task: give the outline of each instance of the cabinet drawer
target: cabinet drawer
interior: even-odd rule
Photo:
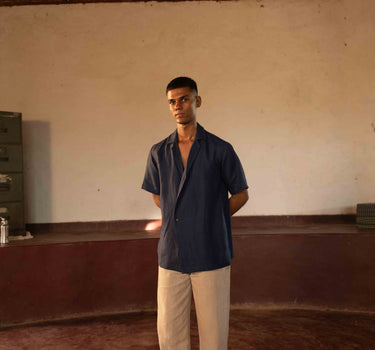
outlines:
[[[21,113],[4,112],[0,111],[0,144],[22,144],[21,135]]]
[[[22,173],[12,173],[8,174],[0,173],[0,202],[23,201],[23,177]]]
[[[21,172],[23,167],[22,154],[22,145],[8,145],[0,144],[0,172]]]
[[[15,230],[20,230],[24,229],[24,215],[23,202],[16,202],[14,203],[0,203],[0,216],[8,219],[10,232],[14,231]]]

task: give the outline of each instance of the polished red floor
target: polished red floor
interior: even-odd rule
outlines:
[[[375,350],[375,313],[344,312],[323,310],[242,308],[231,310],[229,349],[238,350],[246,349],[265,350],[315,350],[319,349],[358,350]],[[156,330],[156,312],[144,312],[142,313],[100,317],[88,320],[70,320],[41,325],[3,329],[0,333],[0,350],[67,350],[71,349],[88,350],[151,349],[158,349]],[[192,349],[198,349],[199,338],[194,315],[192,320]]]

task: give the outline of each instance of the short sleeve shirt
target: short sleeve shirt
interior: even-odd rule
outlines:
[[[186,167],[184,169],[179,149],[177,130],[168,137],[152,147],[149,154],[142,188],[147,191],[160,196],[160,202],[162,217],[162,224],[158,248],[158,255],[159,265],[163,268],[178,271],[184,273],[213,270],[230,265],[233,255],[233,251],[228,193],[235,194],[248,188],[244,172],[241,163],[232,146],[227,142],[208,132],[198,124],[196,136],[190,151]]]

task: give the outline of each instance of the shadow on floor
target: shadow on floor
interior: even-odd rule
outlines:
[[[375,313],[365,313],[292,309],[231,309],[229,349],[238,350],[246,349],[253,350],[315,350],[319,349],[358,350],[375,350]],[[0,350],[64,350],[77,349],[81,350],[158,349],[156,329],[156,312],[144,312],[143,313],[108,316],[87,320],[72,320],[55,322],[47,324],[3,329],[0,333]],[[192,349],[198,349],[199,338],[195,316],[192,314]]]

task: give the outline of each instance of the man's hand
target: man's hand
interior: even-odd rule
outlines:
[[[238,211],[248,200],[249,199],[248,190],[246,189],[233,195],[229,198],[229,202],[230,214],[232,215]]]

